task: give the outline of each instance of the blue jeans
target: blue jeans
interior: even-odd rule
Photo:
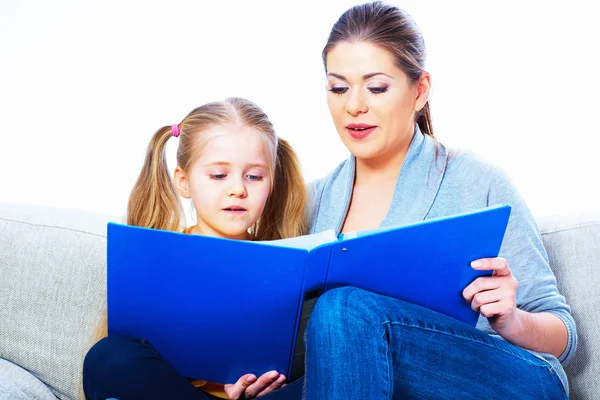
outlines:
[[[354,288],[346,287],[329,291],[322,295],[311,315],[306,334],[306,364],[305,387],[307,400],[354,399],[567,399],[559,378],[546,362],[515,346],[491,336],[457,320],[427,309],[402,301]]]
[[[187,400],[211,400],[218,399],[196,388],[185,378],[178,373],[146,340],[111,335],[95,344],[88,352],[85,358],[83,368],[83,388],[87,400],[103,400],[111,398],[119,400],[164,400],[168,399]],[[302,395],[302,381],[298,380],[273,393],[260,398],[266,400],[289,399],[300,399]]]

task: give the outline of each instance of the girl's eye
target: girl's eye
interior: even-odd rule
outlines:
[[[343,94],[349,89],[346,87],[333,87],[328,90],[335,94]]]
[[[388,89],[387,87],[370,87],[369,89],[372,93],[377,94],[385,93]]]
[[[253,181],[262,181],[263,179],[263,177],[258,175],[247,175],[247,178]]]
[[[212,174],[208,176],[210,176],[210,179],[217,180],[221,180],[225,178],[226,178],[227,175],[225,174]]]

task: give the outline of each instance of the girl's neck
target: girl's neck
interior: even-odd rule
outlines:
[[[213,231],[214,232],[203,232],[199,224],[195,224],[190,230],[192,234],[225,238],[237,240],[252,240],[251,236],[249,232],[245,232],[237,236],[233,237],[226,236]]]

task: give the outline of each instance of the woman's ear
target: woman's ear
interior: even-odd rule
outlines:
[[[180,196],[187,199],[191,198],[191,196],[188,185],[188,181],[186,176],[183,170],[178,166],[177,166],[174,173],[174,182],[175,188]]]
[[[429,97],[431,86],[431,78],[430,74],[426,72],[422,72],[420,77],[416,84],[416,94],[417,96],[415,100],[415,112],[418,112],[422,110],[429,99]]]

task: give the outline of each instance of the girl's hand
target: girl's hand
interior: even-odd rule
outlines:
[[[286,378],[285,376],[274,371],[271,371],[264,374],[259,378],[252,374],[247,374],[243,376],[234,384],[225,384],[224,389],[228,397],[233,400],[244,399],[253,399],[270,393],[284,386]]]
[[[472,309],[481,313],[484,317],[488,318],[490,325],[494,330],[504,337],[511,337],[516,334],[519,328],[518,315],[516,305],[516,294],[518,286],[517,280],[515,279],[507,262],[504,258],[499,257],[495,258],[485,258],[473,261],[470,266],[477,270],[492,270],[494,275],[487,277],[479,277],[463,290],[463,296],[471,305]]]

